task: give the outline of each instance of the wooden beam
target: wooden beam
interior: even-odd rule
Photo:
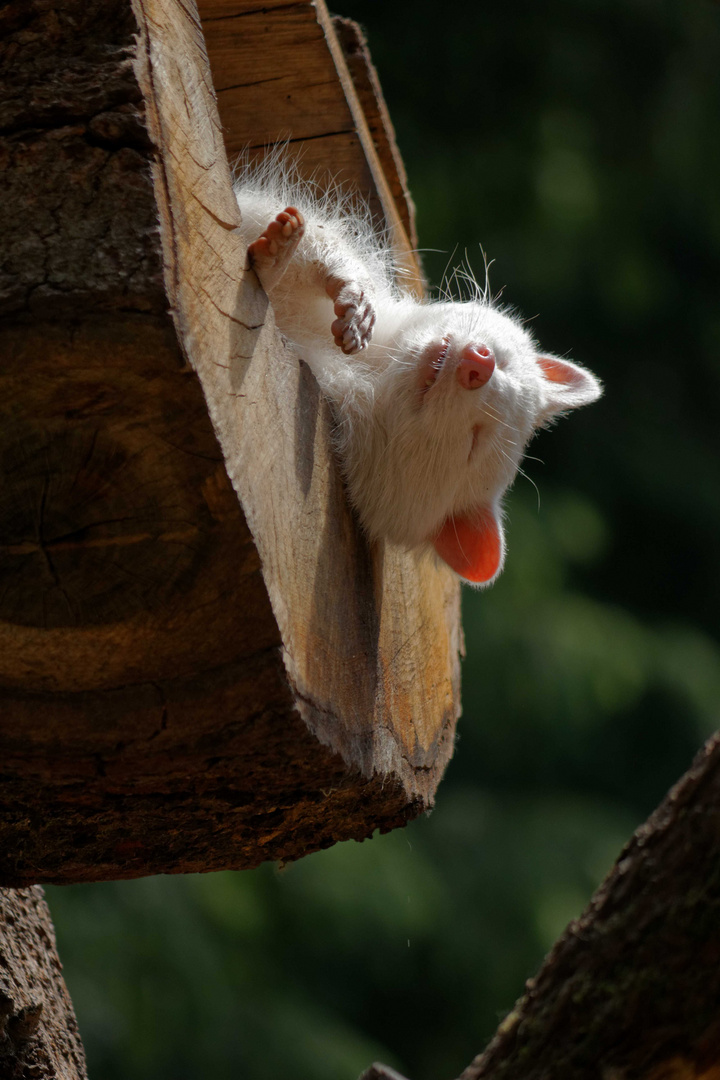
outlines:
[[[341,840],[395,827],[429,806],[452,749],[458,704],[459,605],[457,584],[430,560],[365,542],[348,507],[329,439],[331,417],[311,375],[283,345],[236,231],[239,220],[200,22],[192,4],[159,0],[108,0],[100,7],[62,0],[49,11],[11,2],[2,11],[11,61],[3,96],[8,120],[0,147],[14,199],[4,235],[4,319],[0,327],[0,448],[4,477],[0,504],[0,883],[21,885],[253,866],[266,859],[291,859]],[[269,5],[264,36],[241,16],[229,44],[219,11],[204,10],[209,38],[233,86],[233,115],[253,117],[258,75],[273,65],[287,30],[288,5]],[[344,145],[359,145],[337,45],[328,45],[329,19],[308,23],[305,3],[299,40],[325,51],[326,93],[350,116]],[[403,228],[376,157],[354,179]],[[275,102],[279,125],[285,100],[284,85]]]
[[[407,181],[382,93],[359,27],[350,20],[332,20],[323,1],[298,0],[294,3],[258,5],[255,0],[200,0],[199,7],[226,145],[231,163],[240,152],[263,153],[266,147],[284,139],[299,158],[300,172],[324,182],[338,182],[365,197],[379,222],[391,231],[406,285],[421,293],[424,281],[415,252],[417,245],[413,206],[407,187]]]
[[[339,16],[332,16],[332,23],[359,106],[364,116],[372,143],[407,237],[413,249],[417,249],[418,243],[415,221],[415,207],[409,191],[407,175],[396,142],[394,128],[384,98],[376,71],[372,63],[367,42],[358,24],[350,19]]]

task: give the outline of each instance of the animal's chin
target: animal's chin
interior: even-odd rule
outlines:
[[[472,428],[471,434],[472,436],[470,450],[468,456],[468,463],[469,465],[481,439],[484,432],[484,426],[480,423],[476,423]]]
[[[434,387],[440,374],[444,368],[450,347],[450,342],[447,338],[442,341],[433,343],[423,351],[418,377],[418,383],[420,391],[423,396]]]

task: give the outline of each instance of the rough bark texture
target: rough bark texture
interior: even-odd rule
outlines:
[[[30,1080],[37,1077],[52,1080],[86,1080],[85,1060],[71,1003],[62,977],[51,918],[40,886],[20,890],[0,889],[0,1077],[4,1080]]]
[[[640,1077],[644,1080],[715,1080],[720,1074],[720,734],[709,741],[686,774],[624,849],[616,864],[582,916],[568,927],[484,1054],[465,1070],[460,1080],[538,1080],[601,1076],[609,1080]]]
[[[0,313],[35,319],[63,318],[95,312],[166,311],[161,250],[148,161],[150,147],[143,119],[143,100],[131,65],[136,26],[129,4],[106,0],[88,4],[81,0],[12,0],[0,10],[0,169],[3,176],[0,225],[3,247],[0,263]]]
[[[490,1044],[464,1071],[459,1080],[717,1080],[720,1075],[720,733],[707,743],[688,771],[644,825],[639,828],[580,918],[571,923],[549,954],[536,978],[528,981],[525,994],[502,1023]],[[403,1080],[378,1063],[365,1072],[360,1080]]]
[[[452,747],[458,703],[458,588],[449,575],[425,560],[380,546],[370,550],[349,511],[330,444],[330,416],[311,375],[282,345],[254,274],[246,271],[224,142],[237,134],[220,126],[200,23],[192,4],[168,0],[61,0],[8,3],[1,11],[4,71],[1,151],[13,197],[0,203],[0,280],[4,316],[0,330],[0,883],[63,882],[252,866],[265,859],[290,859],[340,840],[395,827],[429,806]],[[344,165],[402,235],[402,225],[326,12],[307,3],[267,6],[207,14],[213,66],[233,82],[231,113],[252,128],[263,93],[258,76],[284,53],[300,100],[318,92],[343,124]],[[298,122],[297,145],[316,143],[280,86],[262,107],[279,128]],[[328,130],[326,146],[337,150],[338,134]]]

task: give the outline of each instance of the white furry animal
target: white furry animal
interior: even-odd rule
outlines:
[[[251,262],[272,303],[278,327],[311,368],[333,408],[337,423],[336,441],[350,496],[370,539],[386,539],[409,548],[428,544],[462,578],[477,585],[490,584],[502,569],[505,553],[501,499],[516,476],[524,450],[534,431],[564,412],[598,399],[602,387],[589,370],[541,351],[517,319],[493,306],[480,288],[472,302],[420,301],[397,288],[392,249],[376,231],[368,214],[337,191],[324,195],[300,180],[278,150],[258,169],[243,168],[235,185]]]

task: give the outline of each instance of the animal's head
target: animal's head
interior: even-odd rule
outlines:
[[[414,450],[430,484],[447,494],[450,501],[435,500],[435,518],[425,535],[442,559],[464,579],[478,585],[490,584],[502,569],[505,547],[500,508],[500,499],[514,478],[532,433],[568,411],[596,400],[602,392],[598,380],[580,365],[543,353],[518,321],[483,302],[428,304],[403,341],[403,363],[395,367],[392,378],[402,383],[404,393],[394,395],[393,416],[389,422],[398,440]]]

